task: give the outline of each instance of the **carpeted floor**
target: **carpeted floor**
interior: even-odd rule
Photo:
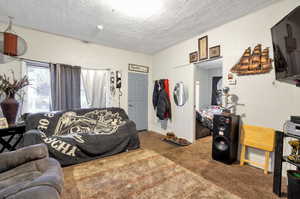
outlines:
[[[72,166],[64,169],[65,177],[65,187],[62,199],[65,199],[136,199],[199,199],[203,198],[220,199],[240,199],[239,197],[208,181],[176,163],[153,151],[144,149],[137,150],[115,156]]]
[[[211,137],[204,138],[196,141],[196,143],[186,147],[178,147],[161,141],[162,135],[152,132],[142,132],[140,135],[141,145],[142,149],[76,165],[64,168],[65,183],[63,199],[74,199],[119,198],[125,199],[138,198],[142,199],[147,198],[206,198],[217,199],[225,198],[232,199],[236,198],[249,199],[274,199],[278,198],[272,192],[272,175],[264,175],[262,170],[248,166],[231,165],[227,165],[211,160]]]
[[[140,134],[141,144],[142,148],[154,150],[169,159],[199,175],[234,194],[244,199],[276,199],[278,197],[272,193],[273,181],[273,176],[270,174],[267,175],[263,174],[263,170],[248,166],[241,166],[238,164],[230,165],[226,165],[211,159],[211,137],[202,138],[198,140],[193,144],[186,147],[177,147],[160,141],[162,135],[152,132],[144,132]],[[283,185],[283,190],[286,191],[286,189]],[[286,184],[285,180],[282,184]]]

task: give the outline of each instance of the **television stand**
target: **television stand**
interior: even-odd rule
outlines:
[[[285,155],[284,157],[283,154],[284,138],[288,137],[300,140],[300,136],[292,134],[286,133],[284,133],[280,131],[276,131],[276,138],[275,157],[274,173],[273,178],[273,193],[280,197],[282,196],[281,186],[282,188],[282,163],[287,162],[285,163],[291,164],[297,167],[297,170],[300,170],[300,164],[295,163],[289,160],[288,159]]]

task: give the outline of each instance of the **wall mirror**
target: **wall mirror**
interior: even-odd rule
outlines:
[[[186,88],[185,87],[183,82],[178,82],[177,84],[176,82],[173,93],[174,101],[177,106],[185,106],[183,105],[187,102],[188,96],[188,92]]]

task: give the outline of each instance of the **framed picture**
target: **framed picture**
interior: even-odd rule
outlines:
[[[8,123],[6,119],[7,118],[2,117],[1,119],[0,117],[0,129],[7,128],[8,128]]]
[[[140,65],[133,64],[129,64],[128,69],[129,71],[140,72],[145,73],[149,73],[149,67]]]
[[[201,60],[208,59],[208,36],[205,36],[199,39],[198,40],[199,61]]]
[[[236,85],[236,78],[234,74],[230,72],[228,74],[228,81],[229,85]]]
[[[198,61],[198,52],[196,51],[191,53],[190,52],[189,57],[190,63],[193,63]]]
[[[209,48],[209,54],[210,58],[213,58],[220,57],[220,45],[216,46]]]

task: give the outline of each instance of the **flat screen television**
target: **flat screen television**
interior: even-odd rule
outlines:
[[[285,82],[294,84],[300,87],[300,6],[298,6],[274,26],[271,29],[273,45],[274,55],[274,61],[276,76],[277,80]]]

